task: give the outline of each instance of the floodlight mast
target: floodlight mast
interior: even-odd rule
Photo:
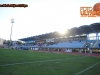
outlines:
[[[14,20],[15,19],[11,19],[11,24],[12,22],[11,28],[10,39],[10,46],[12,45],[12,41],[11,43],[12,39],[11,36],[12,38],[12,32]]]

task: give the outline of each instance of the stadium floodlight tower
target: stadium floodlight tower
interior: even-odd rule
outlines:
[[[12,23],[11,28],[10,39],[10,47],[12,43],[11,40],[12,42],[11,36],[12,38],[12,32],[14,20],[12,17],[11,22]]]

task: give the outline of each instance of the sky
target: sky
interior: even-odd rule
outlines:
[[[16,8],[11,7],[5,8],[7,7],[0,7],[0,38],[2,38],[8,40],[10,39],[11,27],[11,18],[14,18],[15,23],[13,24],[12,35],[12,40],[17,40],[19,39],[28,37],[33,36],[39,35],[56,31],[66,31],[64,30],[69,29],[74,27],[78,27],[84,25],[88,25],[96,22],[100,22],[100,17],[80,17],[80,7],[85,6],[92,6],[96,3],[100,2],[100,0],[0,0],[0,4],[26,4],[29,6],[25,8],[23,7],[14,7]]]

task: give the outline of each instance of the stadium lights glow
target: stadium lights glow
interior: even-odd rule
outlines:
[[[64,29],[57,31],[62,35],[64,35],[66,32],[66,30],[62,30]]]

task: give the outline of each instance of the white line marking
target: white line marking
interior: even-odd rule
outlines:
[[[28,62],[16,63],[12,64],[8,64],[0,65],[1,66],[7,66],[18,65],[25,64],[29,64],[39,62],[46,62],[50,61],[63,60],[70,59],[83,58],[87,56],[82,56],[84,57],[79,57],[71,58],[59,59],[50,60],[38,61]]]
[[[79,72],[74,75],[78,75],[90,69],[100,63],[100,62],[99,62],[95,64]]]

